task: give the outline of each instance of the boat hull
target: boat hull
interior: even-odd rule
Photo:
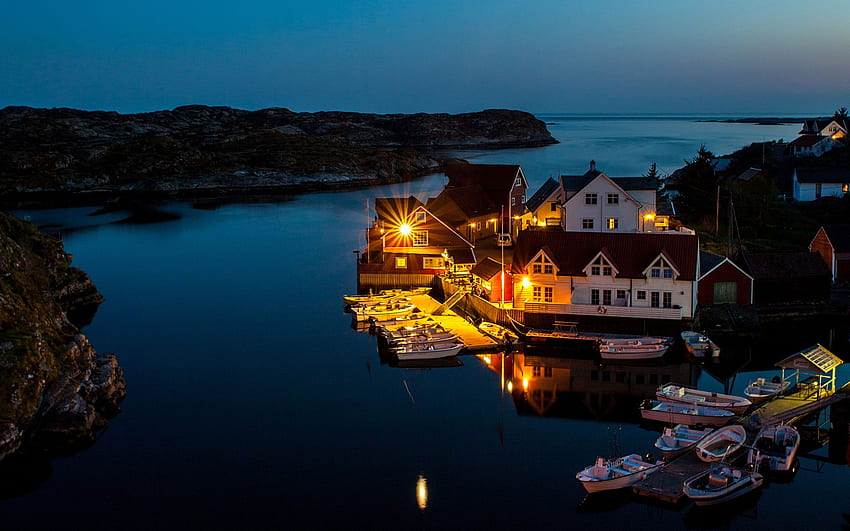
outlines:
[[[691,426],[701,425],[706,426],[723,426],[732,420],[733,414],[725,410],[680,404],[653,401],[652,407],[645,407],[641,409],[641,414],[644,419],[671,424],[683,424]]]
[[[464,344],[458,344],[448,347],[436,347],[432,349],[404,349],[396,350],[394,353],[398,360],[424,360],[445,358],[455,356],[464,348]]]
[[[732,395],[728,395],[703,391],[674,384],[666,384],[656,391],[656,397],[660,400],[723,409],[731,412],[735,414],[742,414],[752,406],[752,402],[745,398]]]
[[[741,449],[746,440],[746,431],[744,427],[739,425],[726,426],[716,430],[699,441],[696,446],[696,453],[699,459],[705,462],[710,462],[725,459]]]
[[[730,467],[730,470],[737,470],[739,477],[735,478],[730,474],[727,479],[728,483],[722,486],[711,486],[709,479],[713,472],[711,468],[685,481],[682,492],[697,505],[702,506],[715,505],[728,502],[741,497],[761,487],[763,482],[763,476],[760,474]]]
[[[640,456],[634,454],[624,457],[603,462],[602,458],[599,458],[596,465],[592,465],[577,473],[576,477],[588,493],[593,493],[624,488],[628,487],[648,476],[661,468],[662,463],[652,463],[644,461]]]

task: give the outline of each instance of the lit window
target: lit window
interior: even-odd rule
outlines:
[[[534,302],[540,302],[541,298],[541,292],[542,294],[541,287],[539,286],[534,286],[532,292],[532,297]]]
[[[421,247],[428,246],[428,231],[417,231],[412,233],[412,240],[413,246],[419,246]]]
[[[610,206],[611,205],[619,204],[619,194],[615,193],[610,193],[608,194],[607,195],[607,202]]]
[[[594,219],[592,218],[586,218],[582,219],[582,229],[585,230],[593,230],[594,226]]]
[[[593,193],[589,193],[585,195],[585,203],[588,205],[596,205],[597,203],[597,194]]]
[[[535,263],[532,266],[532,273],[537,274],[543,273],[542,272],[543,264]]]
[[[423,269],[440,269],[444,268],[444,259],[441,257],[423,257]]]
[[[544,290],[544,301],[547,302],[553,302],[553,287],[545,287]]]
[[[845,183],[845,184],[842,185],[842,192],[846,192],[850,191],[850,184]]]
[[[516,205],[516,197],[511,197],[511,205],[514,206]]]
[[[405,257],[396,257],[395,260],[395,267],[398,269],[406,269],[407,267],[407,258]]]
[[[553,272],[553,265],[548,263],[543,265],[543,273],[548,274],[552,274]]]
[[[618,218],[608,218],[607,221],[607,226],[608,230],[616,230],[618,227]]]
[[[532,369],[532,376],[535,377],[540,377],[541,375],[541,367],[539,366],[534,366]]]

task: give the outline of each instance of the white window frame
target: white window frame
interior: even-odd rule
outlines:
[[[619,222],[618,218],[610,217],[611,218],[607,218],[606,223],[607,230],[618,230],[619,226]]]
[[[417,211],[415,215],[415,222],[420,223],[422,223],[426,221],[426,213],[423,211]]]
[[[407,269],[407,257],[395,257],[395,268],[398,269]]]
[[[585,204],[588,205],[597,205],[598,203],[598,195],[595,193],[586,193],[585,196]]]
[[[554,301],[553,300],[554,288],[550,286],[545,286],[543,290],[543,298],[544,302],[550,303]]]
[[[418,231],[413,231],[411,235],[412,241],[412,245],[415,247],[428,247],[428,230],[420,230]]]
[[[591,305],[599,305],[600,303],[600,290],[592,287],[591,292],[591,298],[590,296]]]
[[[617,193],[608,193],[607,196],[607,204],[612,205],[618,205],[619,203],[619,194]]]
[[[441,257],[423,257],[423,269],[441,269],[445,268],[444,259]]]
[[[582,221],[582,230],[593,230],[594,228],[594,219],[592,218],[583,218]]]

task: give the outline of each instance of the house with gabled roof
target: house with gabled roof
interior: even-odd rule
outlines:
[[[754,280],[754,294],[753,299],[755,304],[767,304],[797,302],[824,302],[830,299],[831,276],[821,257],[816,252],[786,252],[782,253],[741,253],[741,263]]]
[[[563,215],[563,190],[558,181],[548,178],[538,190],[526,201],[525,212],[520,215],[520,223],[522,228],[535,227],[561,227]]]
[[[588,315],[677,320],[693,318],[697,300],[697,281],[699,269],[698,238],[692,231],[655,233],[522,231],[515,245],[511,271],[514,276],[514,307],[532,313],[571,315]]]
[[[521,167],[517,165],[479,164],[463,164],[450,164],[445,171],[448,181],[444,190],[436,197],[428,200],[427,208],[462,233],[471,241],[500,232],[512,232],[512,216],[521,214],[525,209],[526,192],[528,184]]]
[[[798,134],[803,135],[815,135],[825,137],[829,137],[840,138],[848,134],[848,121],[845,119],[839,119],[829,118],[827,119],[815,119],[805,120],[801,130]]]
[[[512,300],[512,295],[513,291],[512,286],[513,277],[508,272],[506,267],[500,262],[489,257],[485,257],[469,271],[477,288],[475,292],[492,302],[508,302]]]
[[[738,265],[727,257],[706,251],[700,249],[700,272],[698,282],[698,305],[708,306],[718,304],[730,304],[747,305],[753,303],[753,292],[754,288],[753,277]]]
[[[376,221],[368,230],[368,247],[358,262],[358,273],[361,286],[372,286],[376,287],[406,285],[428,285],[435,275],[444,273],[451,268],[470,269],[476,262],[473,245],[451,226],[432,213],[414,196],[406,198],[380,198],[375,201]]]
[[[848,123],[846,119],[836,119],[814,119],[805,121],[799,134],[802,135],[788,144],[791,154],[795,156],[819,156],[833,148],[836,140],[843,138],[848,134]]]
[[[818,157],[822,155],[833,147],[833,140],[830,136],[808,135],[803,135],[791,141],[788,145],[792,155],[799,157]]]
[[[840,197],[850,192],[850,169],[830,167],[821,168],[813,167],[795,167],[792,172],[793,198],[798,201],[812,201],[828,196]]]
[[[829,224],[821,226],[808,247],[810,251],[818,253],[824,261],[830,273],[833,283],[850,281],[850,224]]]

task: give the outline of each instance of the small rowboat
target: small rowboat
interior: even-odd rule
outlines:
[[[517,334],[500,325],[491,322],[483,321],[478,326],[479,330],[487,336],[501,344],[506,345],[510,343],[515,343],[518,339]]]
[[[733,395],[728,395],[704,391],[686,387],[672,383],[667,383],[660,387],[656,393],[656,397],[661,400],[706,406],[728,410],[737,414],[743,414],[753,403],[746,398]]]
[[[690,331],[684,331],[680,334],[688,352],[693,356],[699,358],[717,356],[720,354],[720,349],[714,342],[705,335]]]
[[[707,462],[722,460],[730,456],[741,448],[746,441],[746,431],[744,427],[740,425],[732,425],[717,429],[697,443],[696,448],[697,455],[702,461]]]
[[[423,295],[430,292],[431,287],[422,287],[409,290],[395,289],[382,290],[376,294],[350,295],[343,295],[344,304],[351,305],[365,303],[376,303],[388,300],[392,298],[409,297],[416,295]]]
[[[699,430],[690,428],[684,424],[679,424],[672,428],[665,428],[661,436],[659,436],[654,445],[661,451],[665,457],[672,457],[681,453],[690,448],[704,437],[713,431],[711,427]]]
[[[391,350],[398,360],[420,360],[445,358],[455,356],[464,348],[464,344],[454,341],[449,342],[437,343],[411,343],[391,348]]]
[[[686,480],[683,487],[684,494],[694,501],[696,505],[711,505],[723,503],[737,498],[755,490],[763,485],[763,476],[758,472],[731,466],[727,462],[712,462],[708,469]]]
[[[605,340],[599,344],[599,351],[601,359],[618,359],[622,360],[647,359],[660,358],[669,350],[670,343],[663,338],[639,338],[641,339],[621,340],[612,341],[610,340]]]
[[[641,408],[641,414],[643,419],[673,424],[685,424],[691,426],[701,425],[710,426],[722,426],[731,421],[734,415],[732,412],[723,409],[691,404],[651,400],[647,400]]]
[[[786,472],[791,470],[801,439],[799,432],[791,426],[766,426],[757,435],[752,447],[749,451],[747,461],[750,464],[757,466],[766,464],[769,470],[779,472]]]
[[[764,378],[758,378],[749,383],[744,392],[745,396],[751,400],[755,405],[775,396],[780,395],[786,391],[789,387],[791,382],[786,380],[778,382],[772,381],[768,381]]]
[[[645,460],[637,454],[633,454],[606,461],[603,457],[598,457],[595,464],[584,469],[576,474],[576,479],[581,482],[587,492],[591,493],[628,487],[652,473],[660,469],[662,461],[654,462]]]
[[[416,308],[413,304],[400,302],[370,306],[355,306],[351,307],[358,322],[367,321],[371,318],[380,319],[385,319],[404,316],[412,313]]]

